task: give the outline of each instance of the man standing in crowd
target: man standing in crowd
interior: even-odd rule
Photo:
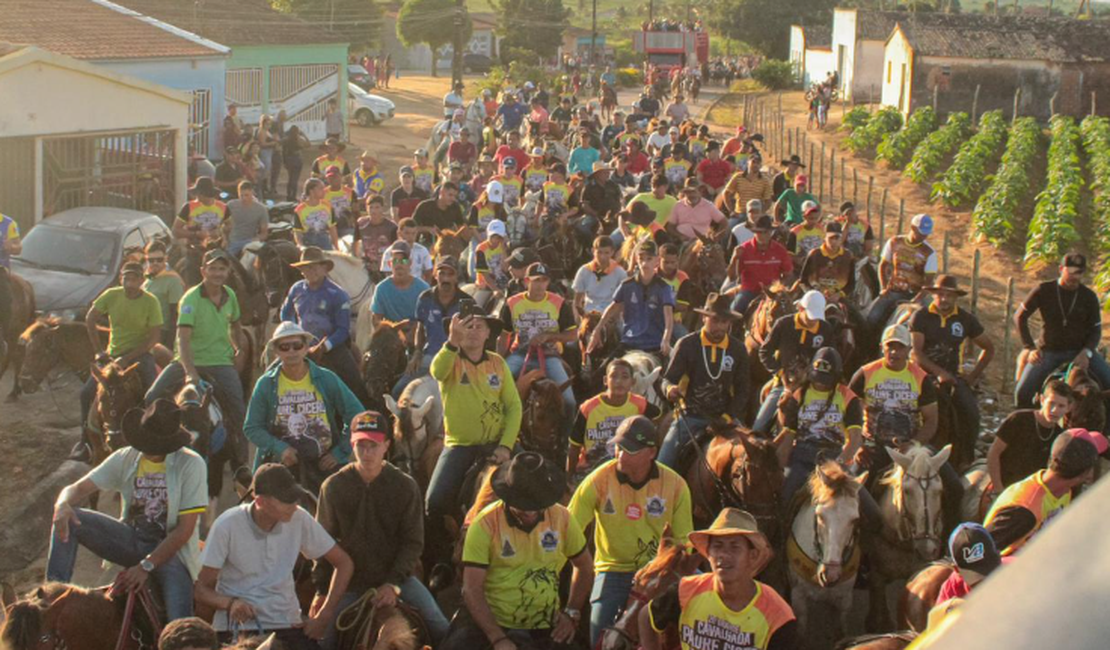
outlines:
[[[988,491],[995,496],[1008,487],[1045,467],[1048,462],[1052,445],[1057,437],[1065,430],[1065,424],[1074,402],[1074,394],[1066,382],[1057,379],[1049,381],[1040,393],[1040,405],[1038,409],[1020,409],[1011,412],[999,427],[987,455],[988,472],[991,478],[991,485]]]
[[[253,241],[265,242],[268,231],[269,213],[265,205],[256,200],[254,183],[247,181],[241,181],[238,186],[238,197],[228,202],[228,211],[230,215],[231,225],[229,239],[228,250],[236,259],[240,255],[245,246]]]

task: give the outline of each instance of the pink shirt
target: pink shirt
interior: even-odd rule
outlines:
[[[684,238],[692,239],[700,235],[704,236],[709,232],[710,224],[725,220],[724,216],[712,202],[703,198],[696,206],[691,206],[684,200],[678,202],[674,207],[671,214],[671,221],[676,227],[679,234]]]

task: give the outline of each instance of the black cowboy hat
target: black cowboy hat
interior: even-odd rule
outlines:
[[[459,313],[460,320],[469,317],[480,318],[486,322],[490,330],[490,338],[495,338],[500,335],[502,327],[501,320],[488,314],[484,310],[471,300],[465,300],[460,304]],[[445,317],[442,322],[443,322],[444,331],[449,335],[450,331],[451,318]]]
[[[344,151],[346,147],[346,144],[342,142],[337,138],[333,137],[329,137],[318,147],[322,150],[326,150],[327,146],[333,145],[337,147],[337,153]]]
[[[716,292],[710,292],[707,297],[704,308],[695,308],[694,312],[707,316],[714,316],[726,318],[743,319],[744,315],[731,309],[731,298],[726,295],[720,294]]]
[[[934,292],[941,291],[948,291],[954,293],[959,296],[967,295],[968,292],[959,288],[958,284],[958,280],[955,276],[947,274],[941,274],[935,277],[933,285],[922,288],[926,291]]]
[[[562,471],[557,465],[544,459],[540,454],[532,452],[522,452],[515,457],[507,464],[503,464],[496,470],[491,479],[491,485],[495,494],[508,506],[527,511],[541,511],[557,503],[565,491],[566,481]]]
[[[202,176],[197,178],[190,190],[199,196],[208,197],[216,197],[219,193],[212,178],[207,176]]]
[[[170,400],[162,398],[156,400],[149,406],[144,409],[139,407],[133,408],[124,414],[121,423],[122,434],[128,445],[140,452],[152,456],[164,456],[179,450],[191,442],[191,436],[181,425],[181,412],[178,406]]]
[[[632,224],[643,226],[647,226],[655,220],[657,213],[646,204],[640,201],[633,201],[626,210],[622,211],[621,215]]]
[[[314,246],[307,246],[303,251],[299,262],[289,265],[295,268],[298,268],[315,264],[320,264],[326,266],[329,272],[334,268],[334,262],[326,256],[323,250]]]
[[[803,164],[800,155],[794,154],[788,159],[784,159],[780,161],[782,165],[796,165],[801,168],[807,167]]]

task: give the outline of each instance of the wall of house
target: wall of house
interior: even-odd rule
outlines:
[[[901,30],[896,30],[886,44],[881,76],[881,101],[883,105],[897,107],[904,113],[908,113],[910,93],[912,89],[913,53]]]
[[[804,85],[807,89],[811,84],[820,82],[825,80],[827,73],[833,70],[835,66],[835,60],[831,48],[807,48],[805,51],[805,72]]]
[[[857,102],[879,101],[885,73],[884,63],[885,53],[885,38],[883,41],[869,40],[862,40],[857,43],[854,59],[854,66],[851,97]]]
[[[798,25],[791,25],[790,32],[789,60],[792,64],[796,81],[805,85],[806,81],[804,29]]]
[[[841,98],[846,101],[852,101],[852,86],[854,75],[857,40],[856,38],[857,28],[856,22],[857,16],[855,9],[836,9],[834,12],[831,42],[831,51],[834,63],[840,79],[840,90]]]
[[[205,129],[199,122],[194,122],[194,128],[204,129],[209,153],[219,150],[219,128],[225,111],[225,88],[227,57],[220,56],[200,59],[177,60],[101,61],[96,64],[117,73],[128,75],[185,92],[208,91],[206,111],[209,126]]]

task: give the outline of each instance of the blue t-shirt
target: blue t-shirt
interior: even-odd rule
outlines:
[[[473,302],[472,298],[461,290],[457,290],[453,301],[445,307],[437,300],[434,289],[429,289],[420,294],[416,308],[416,320],[424,326],[426,343],[422,351],[424,355],[436,355],[447,340],[446,325],[455,314],[459,313],[463,304]]]
[[[431,288],[426,282],[419,278],[414,278],[412,283],[407,289],[401,290],[394,285],[392,277],[384,279],[376,288],[371,305],[372,313],[381,315],[388,321],[395,322],[415,318],[417,302],[421,293]]]
[[[589,176],[592,172],[593,164],[600,159],[600,153],[596,148],[576,147],[570,154],[567,168],[570,174],[581,172]]]
[[[327,339],[327,346],[329,350],[349,340],[350,320],[350,299],[348,293],[329,279],[325,278],[320,288],[313,290],[305,280],[297,281],[290,289],[280,311],[280,316],[283,321],[295,321],[319,340]]]
[[[646,351],[655,351],[660,349],[663,334],[665,330],[664,306],[674,307],[674,296],[671,288],[658,274],[645,286],[639,281],[638,274],[622,282],[612,301],[623,305],[623,325],[621,331],[621,339],[623,344],[630,348]]]
[[[519,128],[524,116],[531,110],[524,104],[520,102],[516,102],[512,104],[502,104],[496,113],[503,118],[503,125],[506,130],[515,130]]]

